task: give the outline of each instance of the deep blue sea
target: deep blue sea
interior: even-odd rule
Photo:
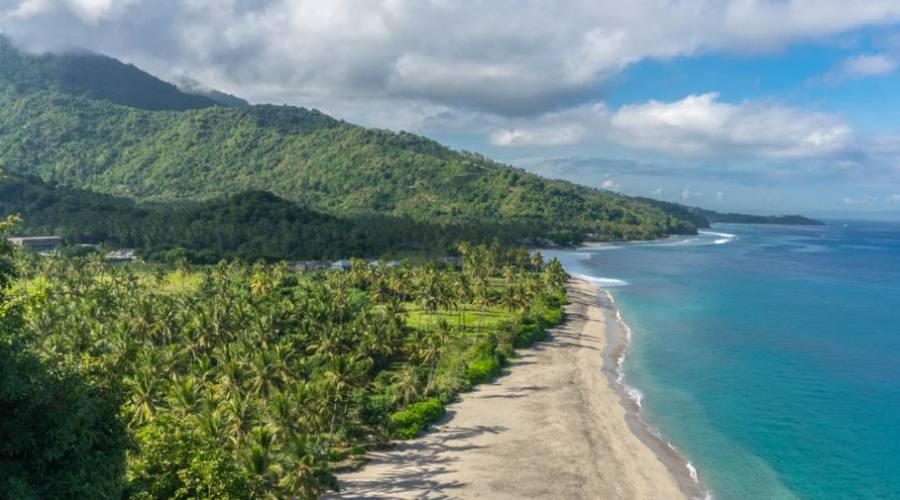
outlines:
[[[642,416],[697,467],[702,482],[715,499],[807,499],[900,498],[900,222],[833,222],[821,227],[742,225],[716,225],[710,233],[661,241],[546,253],[560,258],[569,272],[621,281],[608,281],[623,318],[633,332],[624,366],[626,383],[642,392]]]

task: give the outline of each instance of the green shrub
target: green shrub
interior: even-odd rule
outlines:
[[[125,497],[144,499],[159,498],[196,498],[209,497],[223,499],[253,498],[259,495],[261,490],[259,479],[243,470],[234,457],[211,440],[191,430],[184,422],[170,415],[161,415],[136,432],[135,443],[140,451],[132,457],[128,473],[129,482]]]
[[[495,377],[500,374],[501,365],[497,357],[493,356],[488,358],[480,358],[470,361],[466,370],[466,376],[470,383],[474,385],[490,381]]]
[[[542,323],[547,327],[555,326],[559,324],[563,321],[564,317],[564,311],[559,307],[554,307],[544,311],[544,312],[541,318]]]
[[[538,341],[543,340],[547,334],[544,329],[540,324],[530,323],[522,324],[518,337],[517,335],[516,347],[526,347],[531,345]]]
[[[410,439],[426,428],[428,424],[438,420],[445,414],[445,409],[441,401],[436,398],[431,398],[424,401],[411,404],[405,408],[390,415],[390,422],[392,433],[396,438],[403,439]]]

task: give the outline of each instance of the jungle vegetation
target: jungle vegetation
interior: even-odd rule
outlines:
[[[336,485],[333,469],[350,464],[369,448],[416,435],[444,413],[443,407],[458,393],[496,376],[517,348],[543,338],[545,329],[562,320],[564,271],[557,261],[546,262],[522,249],[461,245],[462,266],[370,267],[356,261],[350,271],[297,274],[280,265],[228,263],[192,267],[108,265],[98,259],[42,257],[22,252],[13,260],[5,243],[2,247],[2,295],[0,347],[0,498],[315,498]]]
[[[569,245],[580,243],[584,237],[574,229],[566,231],[535,221],[446,220],[424,221],[407,217],[380,215],[333,216],[317,212],[264,191],[249,191],[203,202],[159,203],[138,203],[126,198],[49,184],[36,177],[11,174],[0,179],[0,214],[18,214],[23,220],[18,229],[18,235],[62,235],[74,252],[82,253],[86,250],[78,244],[102,245],[111,248],[133,248],[146,260],[172,263],[184,259],[191,263],[213,264],[223,259],[240,259],[246,262],[290,260],[332,260],[353,256],[363,258],[398,258],[455,254],[458,242],[497,241],[504,244]]]

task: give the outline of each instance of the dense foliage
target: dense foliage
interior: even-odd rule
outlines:
[[[30,173],[61,183],[143,200],[202,200],[249,190],[264,190],[319,211],[335,215],[376,214],[411,217],[419,220],[454,219],[533,221],[559,229],[594,234],[598,239],[646,238],[694,230],[692,226],[653,207],[626,197],[560,181],[551,181],[489,160],[479,155],[454,151],[419,136],[359,127],[304,108],[266,105],[238,108],[216,106],[180,111],[151,111],[109,102],[125,102],[58,84],[59,78],[46,74],[46,67],[86,65],[78,56],[29,56],[0,42],[0,95],[0,167],[10,172]],[[125,88],[120,82],[85,82],[87,88]]]
[[[375,215],[329,216],[304,208],[266,192],[246,192],[204,202],[171,204],[138,204],[129,199],[47,184],[35,177],[10,175],[0,180],[0,214],[18,214],[24,220],[18,232],[23,235],[61,235],[71,244],[103,244],[110,247],[135,248],[147,260],[178,261],[184,259],[194,263],[213,263],[225,258],[237,258],[247,261],[334,259],[349,257],[400,257],[422,255],[444,255],[455,251],[456,242],[497,241],[508,244],[550,237],[558,244],[575,244],[581,241],[581,235],[575,232],[554,232],[550,226],[533,221],[503,222],[454,220],[422,221],[406,217]],[[79,253],[85,248],[73,248]]]
[[[89,450],[103,443],[106,454],[78,453],[72,460],[45,465],[45,454],[57,459],[61,453],[44,449],[42,441],[26,440],[20,450],[0,445],[0,463],[7,466],[1,497],[24,490],[51,497],[213,498],[314,497],[335,486],[332,468],[393,437],[410,438],[443,414],[443,406],[458,392],[496,373],[515,348],[541,338],[544,328],[561,320],[563,270],[556,260],[548,264],[522,250],[463,245],[461,269],[426,267],[367,267],[358,262],[350,271],[295,275],[282,266],[220,264],[191,270],[104,265],[101,261],[20,255],[19,278],[11,294],[18,297],[20,314],[12,338],[22,339],[17,352],[42,366],[69,367],[83,386],[68,398],[46,398],[28,388],[47,379],[36,377],[1,408],[15,414],[47,399],[54,403],[45,419],[60,418],[62,407],[83,408],[43,439],[66,439],[63,450]],[[37,473],[54,474],[68,466],[77,476],[64,490],[46,490]],[[23,425],[20,419],[2,419],[0,426]],[[121,443],[130,442],[124,463]]]
[[[0,498],[20,499],[69,498],[117,498],[125,465],[125,426],[118,416],[122,402],[119,380],[107,369],[77,356],[41,355],[28,324],[35,297],[25,297],[8,289],[15,273],[10,258],[11,251],[5,239],[11,223],[0,223]],[[44,330],[40,339],[54,334],[54,330]]]

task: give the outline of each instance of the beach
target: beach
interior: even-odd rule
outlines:
[[[588,282],[574,278],[567,283],[569,301],[565,323],[551,331],[550,338],[532,348],[521,350],[504,375],[492,383],[482,385],[447,407],[447,416],[419,438],[397,443],[392,449],[371,453],[369,462],[361,470],[339,476],[341,492],[331,498],[549,498],[674,499],[694,496],[682,477],[673,471],[679,464],[666,458],[665,451],[646,436],[640,436],[638,417],[615,385],[616,351],[625,348],[622,339],[610,346],[606,335],[616,328],[614,306]]]

